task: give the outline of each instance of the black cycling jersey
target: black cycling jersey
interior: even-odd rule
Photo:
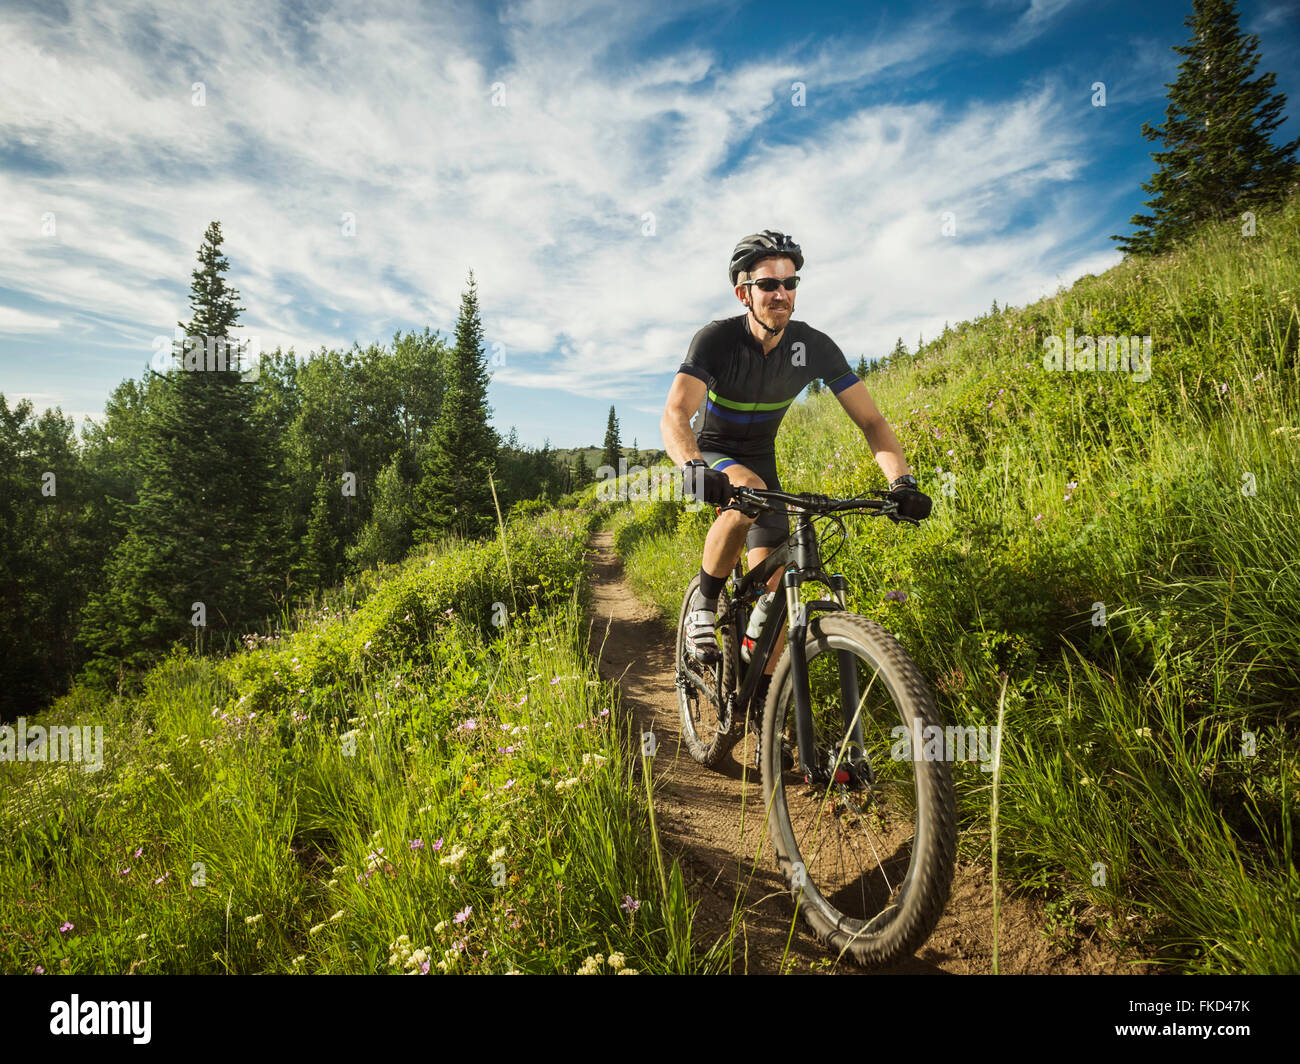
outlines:
[[[789,320],[779,344],[764,356],[761,344],[750,334],[744,314],[733,318],[713,321],[696,333],[680,370],[705,382],[709,389],[693,424],[699,449],[723,453],[738,459],[774,457],[776,432],[789,405],[813,379],[821,378],[836,395],[859,380],[849,367],[843,353],[830,337],[801,321]]]

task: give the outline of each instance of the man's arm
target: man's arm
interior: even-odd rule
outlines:
[[[690,421],[704,397],[707,387],[704,381],[687,373],[678,372],[673,380],[661,420],[661,431],[666,451],[674,463],[679,466],[692,459],[702,458],[695,436],[690,427]]]
[[[890,483],[899,477],[910,472],[897,437],[882,415],[862,382],[859,381],[836,395],[848,415],[863,433],[882,471]]]

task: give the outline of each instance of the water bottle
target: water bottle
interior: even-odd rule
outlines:
[[[770,591],[759,598],[752,612],[741,646],[741,657],[744,662],[749,663],[757,642],[775,596],[775,592]]]

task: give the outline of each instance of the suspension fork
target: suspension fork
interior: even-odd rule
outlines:
[[[842,716],[848,741],[845,749],[851,763],[865,759],[865,745],[861,718],[858,714],[859,691],[855,657],[850,651],[836,651],[840,683]],[[830,576],[829,583],[842,609],[846,608],[847,581],[843,574],[837,573]]]
[[[799,588],[803,578],[798,572],[789,569],[783,577],[790,620],[788,634],[792,673],[794,707],[799,758],[806,782],[815,783],[824,782],[824,774],[816,758],[810,699],[809,678],[805,646],[808,617],[806,605],[799,600]]]

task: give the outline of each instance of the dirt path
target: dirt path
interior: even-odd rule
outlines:
[[[673,680],[673,637],[656,609],[641,602],[628,587],[609,532],[599,532],[591,539],[592,586],[590,644],[602,677],[619,683],[635,734],[653,729],[658,744],[654,762],[657,824],[668,848],[680,861],[692,899],[700,902],[696,924],[699,944],[706,947],[724,933],[736,904],[744,910],[730,969],[736,973],[776,973],[784,970],[858,972],[852,964],[837,964],[800,921],[790,935],[794,910],[784,883],[777,874],[771,843],[764,841],[760,854],[761,784],[752,769],[752,736],[737,746],[718,771],[695,763],[680,740],[679,711]],[[993,930],[991,881],[988,869],[959,863],[947,908],[933,935],[916,956],[891,971],[898,973],[991,973]],[[999,909],[999,968],[1004,973],[1120,973],[1132,970],[1109,949],[1090,939],[1076,940],[1070,952],[1050,943],[1042,930],[1047,926],[1039,906],[1003,895]],[[741,805],[746,809],[741,833]]]

